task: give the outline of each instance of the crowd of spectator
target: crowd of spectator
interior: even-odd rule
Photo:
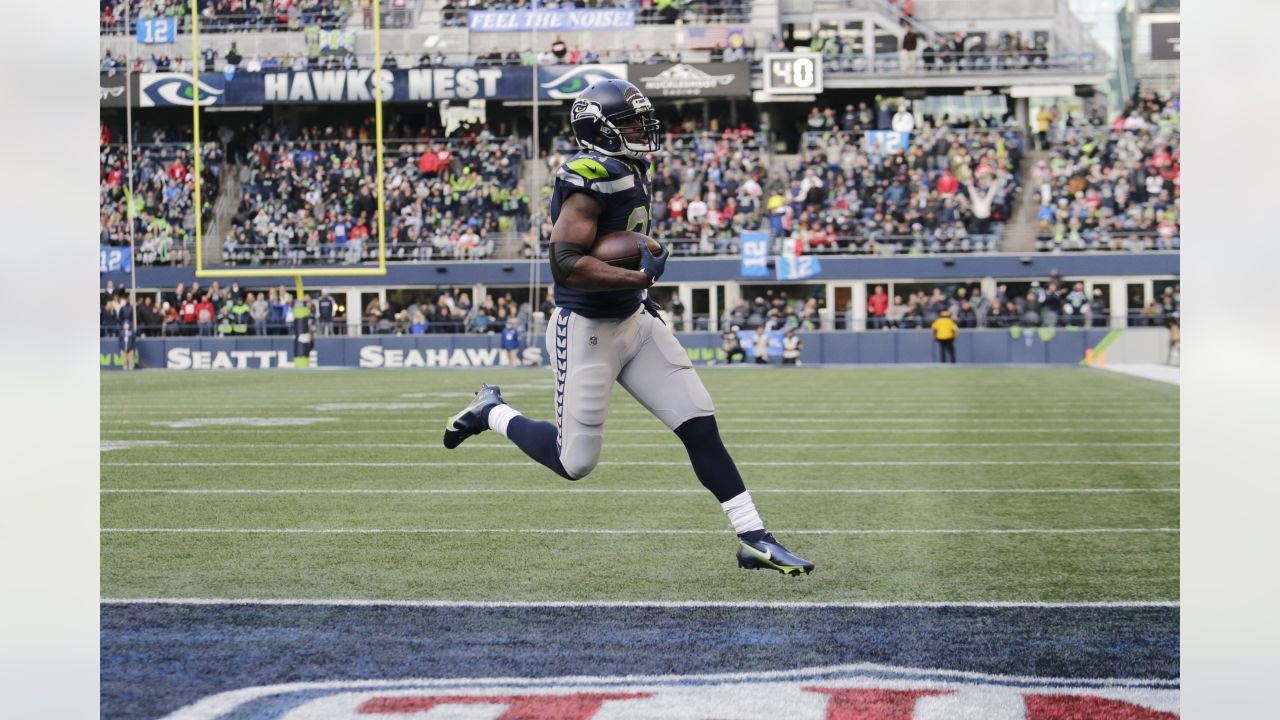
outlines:
[[[482,301],[473,302],[469,293],[455,288],[408,299],[402,303],[391,300],[372,299],[364,310],[364,333],[372,334],[415,335],[433,333],[498,333],[512,325],[522,329],[527,328],[532,316],[529,302],[519,302],[508,292],[496,296],[488,292]]]
[[[130,221],[132,225],[135,252],[133,261],[140,265],[183,263],[187,261],[196,221],[194,207],[194,169],[190,145],[163,142],[135,145],[132,162],[127,158],[124,145],[104,142],[100,147],[100,244],[113,247],[124,247],[130,244]],[[207,220],[210,207],[218,194],[222,157],[221,147],[216,143],[206,143],[202,150],[202,196]],[[128,176],[132,163],[133,191],[130,195]],[[109,132],[103,127],[103,140],[109,140]]]
[[[505,54],[495,46],[489,52],[474,55],[474,65],[481,67],[552,65],[577,65],[610,63],[649,64],[676,63],[687,61],[740,62],[755,58],[755,48],[751,45],[727,48],[722,45],[717,45],[695,60],[691,58],[674,43],[668,48],[655,47],[646,49],[637,43],[631,48],[585,48],[578,42],[571,46],[558,36],[542,51],[509,49]],[[436,64],[446,64],[447,58],[442,55],[429,61]],[[428,55],[420,59],[420,64]]]
[[[794,254],[840,250],[865,253],[996,251],[1021,183],[1019,170],[1023,148],[1022,136],[1011,127],[960,129],[925,122],[917,129],[914,116],[904,105],[892,116],[891,130],[910,133],[908,146],[882,153],[867,135],[872,114],[865,105],[857,109],[850,105],[840,115],[835,108],[811,109],[805,146],[798,160],[787,165],[786,187],[769,199],[770,219],[774,235],[794,239]]]
[[[344,24],[352,6],[352,0],[199,0],[199,32],[240,32],[295,31],[313,23],[333,28]],[[190,32],[190,3],[185,0],[100,0],[100,33],[112,35],[128,35],[134,32],[133,24],[139,19],[171,17],[177,20],[180,32]],[[125,27],[126,3],[128,12],[130,27]]]
[[[1018,170],[1023,148],[1022,136],[1010,128],[960,129],[934,126],[929,119],[902,150],[882,155],[867,150],[866,131],[878,127],[877,114],[864,103],[838,114],[835,108],[813,108],[799,158],[786,164],[781,172],[771,171],[765,153],[765,139],[745,124],[725,130],[699,130],[693,127],[672,128],[655,160],[651,235],[670,242],[676,254],[716,254],[738,252],[740,233],[749,230],[769,230],[776,241],[776,252],[791,254],[838,252],[882,253],[961,252],[995,250],[1021,184]],[[560,166],[575,149],[563,141],[548,158],[549,170]],[[906,115],[914,129],[914,117],[903,108],[896,115]],[[900,128],[900,119],[893,116],[893,128]],[[544,245],[550,225],[543,227]]]
[[[275,132],[252,146],[241,160],[241,200],[223,247],[223,256],[229,263],[353,263],[372,260],[377,256],[378,221],[375,149],[367,125],[304,129],[294,137]],[[528,228],[529,199],[519,183],[524,147],[512,137],[498,137],[483,127],[448,140],[426,137],[389,143],[384,158],[384,173],[387,256],[394,260],[481,259],[494,253],[494,234],[520,231]]]
[[[635,9],[638,24],[697,24],[747,22],[751,9],[751,0],[537,0],[538,7],[545,10],[568,9]],[[441,26],[446,27],[462,27],[468,25],[468,11],[489,10],[529,10],[533,4],[532,0],[444,0],[441,6]]]
[[[822,55],[825,69],[832,72],[915,72],[938,73],[1031,71],[1072,66],[1085,66],[1099,60],[1095,53],[1050,53],[1051,36],[1044,32],[1029,33],[1016,31],[968,31],[932,37],[919,32],[909,22],[903,21],[903,37],[897,41],[897,52],[888,52],[880,49],[869,61],[859,46],[860,38],[836,33],[820,33],[814,35],[805,49]],[[774,39],[778,49],[787,49],[786,45]]]
[[[511,325],[525,331],[532,319],[531,303],[516,300],[511,293],[487,293],[482,301],[473,302],[468,291],[454,288],[402,298],[371,299],[363,309],[347,307],[327,292],[305,293],[301,299],[315,320],[314,333],[322,336],[345,334],[348,313],[358,312],[363,335],[414,335],[432,333],[499,333]],[[205,288],[197,281],[188,287],[180,283],[173,291],[140,292],[137,297],[137,336],[144,337],[284,336],[293,334],[293,315],[298,298],[284,286],[243,290],[236,281],[224,289],[216,280]],[[134,307],[128,304],[129,289],[109,281],[99,297],[101,337],[117,337],[123,321],[122,306],[132,318]],[[549,291],[538,309],[547,314],[554,306]]]
[[[927,329],[946,310],[960,328],[1055,327],[1108,327],[1109,321],[1108,300],[1101,289],[1095,289],[1090,297],[1082,282],[1066,283],[1056,279],[1043,284],[1034,280],[1025,294],[1011,293],[1006,284],[999,285],[994,297],[984,295],[980,286],[960,286],[950,293],[937,286],[929,293],[919,290],[904,297],[896,293],[891,300],[882,286],[876,285],[867,301],[867,329]]]
[[[1055,136],[1049,147],[1049,159],[1039,161],[1029,175],[1033,202],[1038,203],[1036,243],[1039,250],[1168,250],[1180,248],[1180,161],[1179,98],[1163,98],[1150,91],[1136,96],[1108,127],[1099,121],[1065,124],[1052,117],[1037,120],[1046,136],[1051,128]]]
[[[726,329],[741,330],[783,331],[790,330],[818,330],[821,326],[819,312],[826,307],[821,299],[813,297],[790,297],[785,289],[777,292],[771,288],[765,290],[750,301],[741,297],[735,305],[725,310],[721,319],[721,326]],[[695,323],[697,329],[704,329]]]

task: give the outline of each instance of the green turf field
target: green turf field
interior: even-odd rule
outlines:
[[[331,598],[471,600],[1148,601],[1178,599],[1178,388],[1089,369],[900,368],[736,368],[699,371],[717,403],[721,429],[767,524],[788,546],[817,563],[815,574],[799,579],[736,569],[733,536],[713,497],[699,486],[678,440],[619,388],[614,396],[601,464],[590,477],[571,484],[532,462],[497,434],[485,434],[450,452],[439,445],[444,422],[483,381],[499,382],[512,405],[534,417],[551,417],[552,381],[550,371],[341,371],[101,374],[102,596],[109,598]]]

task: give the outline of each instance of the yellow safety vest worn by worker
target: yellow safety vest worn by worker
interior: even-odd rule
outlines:
[[[932,329],[936,340],[952,340],[956,338],[958,331],[958,327],[955,321],[949,317],[940,317],[932,323]]]

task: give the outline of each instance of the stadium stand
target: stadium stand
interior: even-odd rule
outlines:
[[[620,8],[636,9],[636,22],[641,24],[712,23],[745,22],[751,14],[751,0],[596,0],[588,6],[599,9]],[[441,27],[465,27],[467,23],[467,12],[474,10],[518,10],[531,8],[530,0],[496,0],[481,1],[459,0],[445,0],[441,5]],[[542,9],[579,8],[589,5],[579,2],[570,2],[566,0],[549,0],[538,4]]]
[[[1051,145],[1048,158],[1038,161],[1030,174],[1034,201],[1038,203],[1036,247],[1042,251],[1065,250],[1175,250],[1180,248],[1180,159],[1179,100],[1148,93],[1131,101],[1109,126],[1066,127]]]
[[[193,212],[193,170],[190,145],[170,142],[135,145],[133,157],[133,227],[137,251],[136,262],[141,265],[162,264],[183,264],[189,261],[195,220]],[[100,153],[100,244],[114,247],[129,246],[128,225],[128,163],[122,143],[102,146]],[[202,150],[202,200],[205,204],[205,218],[218,192],[223,150],[217,143],[207,143]]]
[[[315,23],[328,27],[336,27],[345,23],[351,11],[351,0],[200,0],[200,31],[218,33],[241,32],[283,32],[300,30],[303,26]],[[129,20],[163,17],[176,18],[182,31],[187,32],[191,24],[189,17],[190,3],[182,0],[127,0]],[[124,1],[100,0],[100,33],[109,35],[132,34],[135,28],[123,25],[126,14]]]
[[[241,157],[241,200],[223,247],[223,259],[230,264],[353,263],[377,259],[377,197],[374,147],[367,128],[305,129],[296,141],[278,139],[256,143]],[[519,184],[524,145],[511,138],[499,139],[484,129],[469,139],[388,140],[385,161],[387,253],[390,260],[482,259],[494,253],[494,234],[528,229],[528,200]]]

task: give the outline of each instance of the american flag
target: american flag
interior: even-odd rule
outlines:
[[[715,25],[706,27],[690,28],[688,32],[688,45],[690,49],[697,50],[713,49],[718,45],[726,48],[741,47],[745,41],[744,29],[740,26]]]

